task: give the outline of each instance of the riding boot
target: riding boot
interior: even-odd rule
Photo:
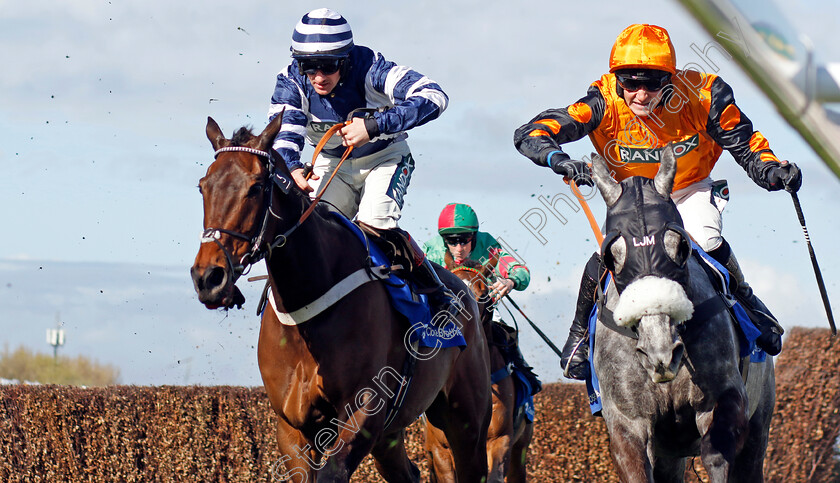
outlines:
[[[595,292],[601,273],[601,260],[599,254],[595,252],[587,263],[581,280],[574,318],[569,331],[569,335],[561,354],[561,367],[564,372],[564,376],[579,380],[585,380],[589,374],[589,355],[588,330],[589,318],[595,303]]]
[[[417,293],[428,295],[433,311],[433,321],[438,320],[437,314],[445,315],[441,325],[452,319],[456,318],[462,307],[460,301],[454,293],[442,283],[430,262],[410,234],[401,228],[385,229],[376,228],[360,223],[363,229],[385,242],[380,244],[393,265],[403,267],[398,273],[404,276],[412,282]]]
[[[730,283],[734,297],[742,304],[753,323],[762,334],[756,339],[756,344],[768,354],[772,356],[778,355],[782,348],[782,337],[784,330],[762,301],[755,295],[753,290],[745,280],[743,272],[728,243],[724,240],[723,244],[718,248],[708,253],[728,270],[731,278]]]
[[[518,369],[528,381],[531,387],[531,395],[537,394],[542,388],[542,384],[537,375],[533,372],[533,367],[527,364],[517,342],[507,354],[509,356],[514,367]]]

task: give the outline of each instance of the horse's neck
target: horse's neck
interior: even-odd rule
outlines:
[[[347,228],[322,216],[317,212],[313,212],[288,238],[283,246],[275,248],[267,260],[267,268],[272,277],[274,287],[280,297],[289,296],[293,297],[314,292],[324,292],[345,276],[362,267],[366,256],[366,252],[355,235]]]

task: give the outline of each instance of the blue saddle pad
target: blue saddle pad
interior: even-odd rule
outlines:
[[[750,362],[763,362],[766,358],[766,353],[756,345],[755,341],[760,334],[741,305],[736,301],[731,310],[737,321],[736,327],[740,328],[740,357],[750,357]],[[589,361],[590,373],[586,381],[590,407],[592,414],[597,415],[602,410],[599,381],[594,369],[594,344],[597,321],[597,303],[589,316]],[[692,241],[695,256],[703,257],[723,275],[728,287],[729,279],[729,272],[721,265]],[[604,293],[611,279],[608,273],[604,283]]]
[[[441,327],[432,326],[432,317],[427,295],[423,294],[417,295],[418,301],[406,282],[392,272],[385,284],[393,305],[396,310],[408,319],[410,326],[409,342],[418,341],[419,347],[436,348],[460,347],[464,348],[467,344],[459,327],[451,320],[447,322]],[[390,262],[379,247],[369,242],[360,228],[341,214],[330,211],[334,218],[348,228],[368,247],[373,266],[390,266]]]
[[[522,408],[528,421],[533,422],[535,415],[535,411],[533,399],[533,389],[524,374],[519,369],[514,369],[511,375],[514,379],[514,384],[516,392],[515,399],[515,408],[518,410]]]

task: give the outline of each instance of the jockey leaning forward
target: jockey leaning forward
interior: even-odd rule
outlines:
[[[801,172],[795,164],[779,160],[771,150],[768,142],[736,104],[731,87],[718,76],[691,70],[677,70],[674,48],[666,29],[653,25],[637,24],[627,27],[617,38],[610,54],[610,71],[591,84],[586,95],[568,107],[546,110],[515,131],[514,144],[519,151],[534,162],[581,184],[592,185],[587,164],[570,158],[559,146],[588,135],[599,154],[604,157],[617,181],[637,175],[653,178],[657,172],[661,147],[673,142],[678,164],[672,196],[688,232],[702,248],[732,273],[734,295],[745,307],[761,333],[756,343],[770,355],[780,353],[782,328],[745,281],[743,273],[728,243],[722,236],[721,204],[713,194],[713,181],[709,176],[723,149],[727,150],[755,183],[769,191],[785,189],[795,193],[801,186]],[[561,360],[565,374],[581,380],[588,372],[587,320],[593,306],[595,287],[604,270],[597,252],[587,263],[581,283],[575,314]]]
[[[522,291],[530,284],[530,273],[528,268],[504,250],[492,235],[478,230],[479,222],[476,213],[470,205],[459,203],[451,203],[446,205],[439,215],[438,224],[438,235],[427,241],[422,248],[430,260],[444,266],[447,252],[451,257],[456,267],[462,266],[469,260],[485,265],[489,260],[497,259],[494,271],[495,280],[490,287],[490,295],[496,302],[513,290]],[[511,346],[502,343],[498,344],[503,351],[506,361],[512,362],[529,380],[534,394],[540,390],[542,384],[525,361],[518,346],[518,333],[498,319],[497,323],[506,334],[511,334],[516,343]]]
[[[292,62],[278,74],[269,112],[270,120],[285,110],[284,122],[272,146],[283,157],[298,187],[314,196],[324,190],[321,199],[349,218],[356,217],[357,223],[383,247],[394,264],[401,264],[419,293],[428,293],[434,309],[456,315],[459,305],[456,297],[441,282],[421,249],[407,232],[398,227],[403,201],[415,164],[406,140],[406,131],[437,118],[448,105],[448,97],[436,82],[411,69],[388,61],[379,53],[361,45],[354,45],[350,26],[342,16],[331,10],[322,8],[306,13],[296,26],[292,38]],[[355,117],[332,138],[314,161],[311,178],[307,181],[301,155],[305,140],[316,146],[329,128],[348,119],[352,111],[360,108],[374,113],[364,117]],[[324,189],[320,185],[336,168],[345,149],[350,146],[354,148],[350,156],[341,166],[334,180]]]

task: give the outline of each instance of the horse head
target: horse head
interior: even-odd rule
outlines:
[[[612,315],[618,326],[630,328],[638,337],[636,349],[640,361],[654,382],[666,382],[675,378],[683,357],[684,347],[679,335],[682,323],[691,318],[694,307],[690,299],[687,261],[691,253],[690,237],[685,231],[678,211],[670,196],[676,171],[676,161],[672,147],[669,145],[662,149],[662,157],[659,170],[654,179],[631,177],[617,183],[611,178],[605,161],[599,156],[593,155],[593,178],[607,205],[605,228],[607,233],[601,248],[601,254],[606,266],[612,275],[619,298]]]
[[[226,139],[216,122],[208,117],[206,133],[215,152],[215,159],[198,185],[203,198],[204,218],[200,249],[190,271],[199,300],[209,309],[240,307],[245,299],[235,284],[238,278],[262,257],[266,236],[265,230],[274,185],[285,185],[285,192],[294,186],[285,164],[271,147],[274,139],[281,127],[282,117],[280,113],[257,137],[247,128],[240,128],[231,139]],[[272,177],[271,170],[276,165],[280,173]],[[281,178],[272,182],[275,176]]]
[[[492,308],[494,302],[489,295],[495,268],[498,262],[498,257],[491,257],[487,262],[483,264],[478,261],[467,259],[462,264],[457,265],[448,250],[444,257],[445,268],[450,271],[462,280],[472,292],[479,306],[479,310],[483,324],[488,323],[492,317]]]

